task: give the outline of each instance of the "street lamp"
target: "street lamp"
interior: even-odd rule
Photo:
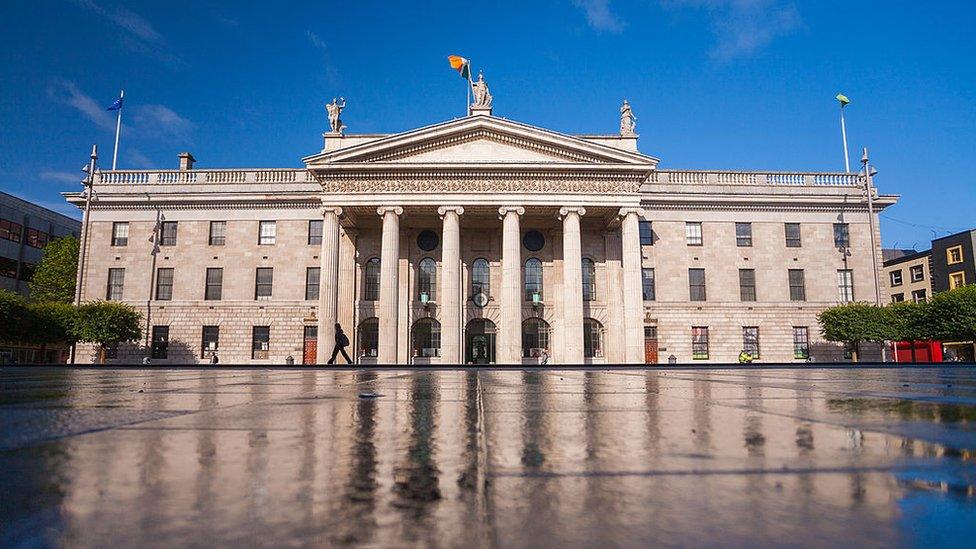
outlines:
[[[868,206],[871,249],[871,254],[876,300],[876,305],[881,306],[881,293],[879,281],[876,248],[875,225],[873,199],[874,191],[872,182],[872,178],[878,171],[869,165],[868,148],[864,146],[861,162],[863,165],[863,174]]]
[[[85,205],[83,213],[83,219],[79,252],[78,270],[76,276],[75,305],[80,305],[81,301],[83,280],[87,255],[87,251],[91,201],[94,192],[93,187],[96,173],[97,153],[97,145],[92,145],[89,163],[81,169],[86,175],[82,183],[85,189]],[[76,357],[76,343],[71,350],[71,363],[74,364]]]

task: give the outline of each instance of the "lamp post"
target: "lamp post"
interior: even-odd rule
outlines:
[[[878,172],[869,165],[868,148],[864,147],[861,161],[864,167],[863,168],[868,207],[871,249],[872,270],[874,279],[875,297],[875,304],[881,307],[881,294],[879,282],[876,248],[875,225],[873,198],[874,191],[872,181],[872,176]]]
[[[82,296],[82,288],[84,280],[84,274],[87,255],[89,224],[90,218],[89,212],[93,194],[93,188],[96,171],[97,156],[97,145],[93,145],[88,164],[81,169],[86,175],[82,182],[85,189],[85,206],[83,212],[83,218],[81,234],[81,241],[79,247],[79,254],[78,267],[76,275],[75,305],[80,305]],[[74,364],[76,359],[76,349],[77,343],[71,347],[71,363]]]

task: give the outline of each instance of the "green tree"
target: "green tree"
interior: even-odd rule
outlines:
[[[77,308],[73,305],[68,303],[50,302],[28,303],[29,319],[27,324],[28,330],[27,341],[42,345],[53,343],[64,342],[74,345],[75,339],[73,334]]]
[[[933,339],[930,319],[930,308],[926,302],[917,303],[905,301],[892,304],[888,306],[891,312],[892,326],[891,340],[900,341],[927,341]]]
[[[821,326],[821,333],[826,340],[848,344],[852,350],[852,360],[857,363],[860,343],[867,341],[880,343],[893,337],[895,325],[890,308],[877,306],[865,303],[851,303],[826,309],[817,316]]]
[[[30,314],[26,302],[23,297],[16,293],[0,289],[0,341],[22,341],[26,333]]]
[[[99,362],[101,362],[102,351],[105,346],[130,341],[138,340],[141,336],[141,314],[130,306],[122,303],[105,301],[96,301],[83,304],[78,307],[72,326],[72,335],[76,341],[99,344],[102,348],[99,352]]]
[[[77,239],[70,236],[65,236],[52,241],[44,247],[42,259],[36,267],[30,286],[31,299],[38,302],[52,302],[73,303],[75,295],[79,248],[79,243]]]
[[[929,325],[932,338],[944,341],[971,341],[976,340],[976,285],[968,285],[948,291],[935,294],[927,305],[928,310],[927,321]]]

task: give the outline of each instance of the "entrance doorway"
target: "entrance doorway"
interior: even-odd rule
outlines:
[[[317,326],[304,326],[303,353],[303,364],[317,364]]]
[[[644,326],[645,364],[654,364],[658,363],[658,347],[657,326]]]
[[[494,323],[486,319],[474,319],[468,323],[465,329],[465,363],[470,364],[491,364],[495,363],[496,338],[496,328]]]

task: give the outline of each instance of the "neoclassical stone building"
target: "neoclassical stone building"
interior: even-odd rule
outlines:
[[[465,117],[397,134],[346,135],[334,103],[322,151],[305,158],[303,169],[194,169],[192,155],[181,154],[179,170],[103,171],[98,174],[84,250],[83,299],[116,299],[129,303],[146,314],[146,341],[108,350],[109,360],[135,362],[151,352],[154,363],[207,362],[214,351],[223,363],[323,363],[330,357],[337,322],[351,339],[350,353],[359,364],[558,364],[667,362],[732,362],[744,348],[764,363],[839,360],[844,350],[821,341],[816,316],[821,309],[847,300],[874,300],[876,282],[870,253],[880,258],[880,234],[872,249],[864,187],[857,174],[660,170],[657,158],[639,152],[629,105],[622,108],[619,135],[568,135],[493,116],[489,97]],[[895,203],[897,196],[876,196],[877,211]],[[84,205],[83,193],[65,195],[73,204]]]

